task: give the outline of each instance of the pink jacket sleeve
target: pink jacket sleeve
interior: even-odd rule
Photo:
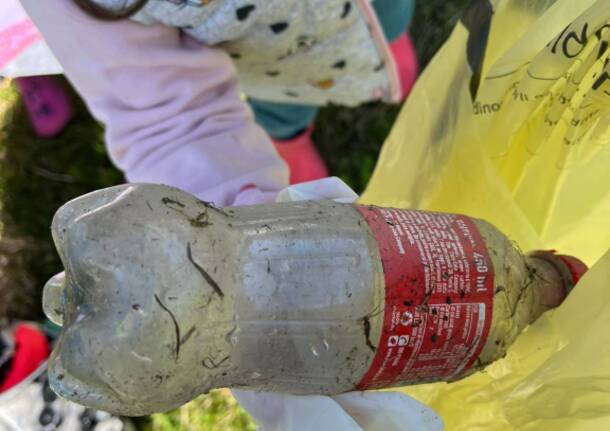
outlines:
[[[20,0],[63,66],[67,76],[85,100],[93,115],[106,126],[106,140],[111,159],[126,175],[128,181],[161,183],[179,187],[217,205],[241,204],[270,199],[279,189],[287,185],[287,169],[276,153],[270,140],[261,128],[255,124],[250,109],[241,99],[235,72],[230,59],[223,51],[201,45],[173,28],[143,25],[128,21],[108,23],[89,18],[68,0]]]

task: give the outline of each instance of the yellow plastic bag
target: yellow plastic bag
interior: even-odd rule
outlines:
[[[561,308],[543,317],[522,334],[505,359],[461,382],[408,388],[408,392],[435,408],[443,417],[449,430],[610,430],[610,251],[610,191],[610,0],[474,0],[450,38],[419,80],[382,152],[376,171],[362,201],[381,205],[463,213],[488,220],[514,239],[522,249],[550,248],[579,257],[594,266]]]

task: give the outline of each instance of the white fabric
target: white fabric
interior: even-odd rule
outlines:
[[[130,421],[123,421],[117,417],[103,412],[97,412],[58,397],[48,402],[43,398],[43,392],[46,384],[48,391],[48,384],[46,378],[47,363],[45,362],[33,373],[20,383],[7,391],[0,394],[0,431],[135,431]],[[47,419],[41,422],[41,414],[46,409]]]
[[[55,74],[61,73],[62,69],[58,62],[51,52],[17,0],[0,0],[0,76],[9,77]]]
[[[234,56],[242,87],[247,96],[267,101],[313,105],[324,105],[331,103],[354,106],[376,99],[397,102],[400,97],[400,86],[396,68],[384,34],[375,13],[366,0],[290,0],[219,0],[209,1],[159,0],[150,2],[132,19],[147,24],[161,24],[174,28],[181,28],[184,32],[207,46],[218,46]],[[124,0],[94,0],[106,8],[124,4]],[[274,31],[273,25],[278,25],[283,29]],[[332,67],[339,62],[343,62],[343,67]],[[240,17],[240,11],[249,11]]]
[[[343,203],[348,203],[353,202],[359,197],[356,193],[340,179],[336,177],[331,177],[319,180],[290,186],[280,191],[276,199],[277,202],[285,202],[311,200],[328,199]]]
[[[442,421],[434,411],[403,393],[395,392],[351,392],[330,397],[326,396],[304,396],[236,390],[232,391],[238,401],[251,415],[260,426],[262,431],[442,431],[444,427]],[[276,200],[280,202],[321,199],[331,199],[341,202],[354,202],[358,195],[338,178],[334,177],[288,187],[280,192]]]

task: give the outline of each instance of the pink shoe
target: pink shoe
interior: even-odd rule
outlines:
[[[398,70],[402,88],[402,92],[401,99],[405,99],[410,92],[416,80],[418,73],[418,63],[416,53],[409,34],[406,32],[390,43],[390,48],[393,54]]]
[[[32,77],[17,78],[15,81],[20,90],[35,133],[41,137],[51,137],[56,135],[62,131],[72,117],[73,113],[73,109],[70,97],[60,83],[52,77],[48,76],[36,76]]]
[[[324,162],[315,147],[311,137],[313,131],[313,127],[309,127],[306,131],[294,138],[286,140],[274,140],[275,147],[282,159],[288,164],[290,171],[290,184],[295,184],[320,179],[328,176],[328,171]]]

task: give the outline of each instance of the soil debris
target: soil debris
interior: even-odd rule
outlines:
[[[153,294],[156,301],[161,308],[168,313],[174,325],[176,338],[176,343],[174,351],[175,353],[175,359],[177,360],[179,356],[181,344],[180,329],[179,325],[174,315],[171,310],[164,305],[157,294]]]
[[[206,281],[221,298],[225,296],[223,292],[216,281],[210,276],[208,272],[203,269],[200,265],[195,262],[192,256],[191,243],[187,243],[187,258],[191,263],[203,277]]]

